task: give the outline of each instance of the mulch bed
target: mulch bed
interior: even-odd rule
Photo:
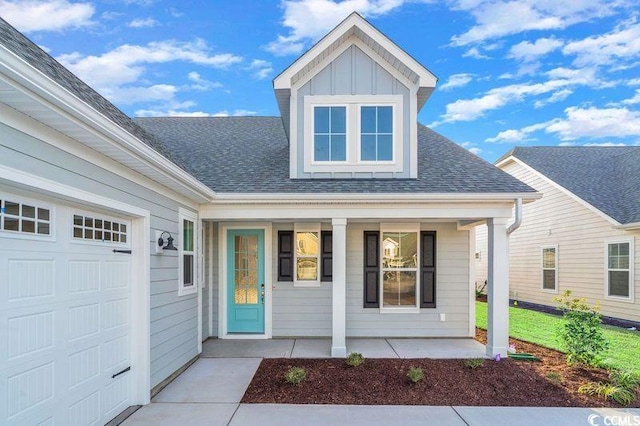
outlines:
[[[368,359],[359,367],[348,367],[343,359],[264,359],[242,399],[242,403],[335,404],[382,405],[491,406],[612,407],[620,407],[614,402],[606,401],[598,397],[578,394],[577,390],[580,385],[594,381],[606,381],[609,375],[606,371],[593,368],[568,368],[564,354],[525,342],[511,339],[518,352],[532,353],[540,358],[541,362],[516,361],[511,359],[504,359],[499,362],[487,359],[483,366],[473,369],[466,367],[463,360],[409,359]],[[303,367],[307,372],[307,379],[298,385],[288,384],[283,378],[286,371],[293,366]],[[425,373],[425,379],[413,385],[406,377],[409,367],[421,367]],[[561,384],[553,384],[546,376],[551,372],[560,374]],[[486,343],[486,331],[477,329],[477,340]],[[640,407],[640,403],[637,398],[631,407]]]

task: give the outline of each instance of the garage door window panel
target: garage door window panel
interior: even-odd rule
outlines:
[[[51,216],[51,208],[40,205],[36,202],[23,200],[10,196],[4,196],[0,193],[0,231],[5,232],[9,235],[20,236],[18,235],[48,237],[52,235]]]
[[[123,222],[108,218],[91,216],[81,213],[76,213],[73,217],[73,236],[76,241],[79,240],[93,242],[123,244],[127,244],[129,240],[128,233],[128,224]]]

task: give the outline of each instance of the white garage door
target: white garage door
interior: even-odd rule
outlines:
[[[131,373],[117,374],[130,366],[130,307],[131,255],[113,250],[128,250],[130,246],[130,221],[103,214],[0,193],[0,330],[2,335],[0,350],[0,425],[103,425],[129,406]]]

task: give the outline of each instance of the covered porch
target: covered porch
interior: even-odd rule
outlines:
[[[508,354],[508,227],[514,204],[513,198],[492,195],[492,199],[478,200],[476,193],[465,201],[444,196],[397,195],[372,202],[367,194],[331,194],[332,200],[314,198],[311,194],[289,195],[277,194],[278,203],[266,198],[254,199],[220,200],[214,205],[201,208],[200,214],[204,227],[205,280],[210,284],[203,293],[203,339],[212,338],[203,343],[203,356],[292,357],[343,357],[352,352],[361,352],[365,357],[432,358],[473,358]],[[329,261],[332,272],[329,280],[319,279],[323,272],[317,267],[317,282],[310,285],[284,279],[281,273],[281,237],[286,233],[295,235],[300,231],[312,232],[319,238],[326,232],[331,234]],[[413,306],[389,306],[387,302],[387,272],[384,261],[396,251],[392,244],[386,247],[386,232],[406,230],[413,233],[413,243],[419,247],[412,256],[422,259],[424,250],[423,236],[433,235],[433,300],[425,297],[428,268],[415,259],[415,268],[406,267],[398,287],[406,287],[407,277],[414,276],[415,292],[396,298],[399,305],[409,299]],[[252,294],[258,306],[259,330],[237,331],[235,321],[255,315],[249,311],[238,311],[236,296],[238,280],[234,277],[238,252],[233,245],[248,231],[258,231],[254,240],[259,244],[258,256],[264,256],[264,271],[259,271],[256,292],[244,286],[239,293],[248,300]],[[489,224],[489,306],[488,343],[486,347],[475,341],[475,226],[479,223]],[[369,305],[367,235],[378,241],[375,256],[379,261],[373,274],[378,280],[374,306]],[[309,265],[293,267],[299,276],[309,274]],[[321,252],[317,258],[317,265],[324,265],[327,260]],[[293,254],[288,261],[297,265]],[[298,246],[294,236],[292,251]]]

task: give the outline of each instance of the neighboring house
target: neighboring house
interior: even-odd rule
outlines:
[[[524,206],[524,220],[520,228],[510,236],[510,298],[546,306],[556,306],[553,298],[566,290],[571,290],[575,296],[584,297],[592,304],[599,303],[602,315],[636,322],[640,322],[640,216],[640,147],[517,147],[496,162],[497,166],[544,194],[540,201]],[[487,279],[486,266],[481,266],[486,260],[486,228],[478,227],[476,257],[480,257],[476,267],[476,282],[480,283]]]
[[[151,392],[196,357],[207,337],[247,339],[293,336],[323,336],[331,339],[331,356],[342,357],[347,353],[346,337],[421,336],[469,337],[474,335],[474,225],[480,220],[489,222],[493,251],[487,255],[492,266],[487,355],[506,354],[508,339],[507,227],[515,199],[533,200],[540,197],[533,189],[416,122],[417,115],[434,88],[437,78],[358,15],[352,14],[273,81],[282,117],[182,118],[129,118],[5,22],[0,20],[0,280],[7,289],[0,294],[0,424],[103,424],[130,405],[148,403]]]

